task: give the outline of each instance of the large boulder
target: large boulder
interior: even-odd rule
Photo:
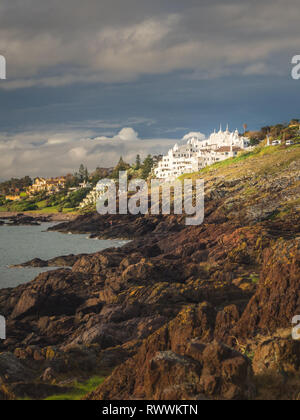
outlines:
[[[294,316],[300,314],[300,245],[299,241],[289,241],[279,240],[274,247],[264,250],[264,259],[259,286],[257,291],[250,301],[239,322],[236,328],[233,329],[233,334],[238,336],[245,337],[251,336],[259,331],[266,333],[274,332],[278,329],[291,327],[291,322]]]
[[[149,361],[145,377],[145,397],[151,399],[157,400],[184,399],[189,399],[191,395],[198,395],[199,378],[201,373],[201,366],[199,363],[188,357],[179,355],[171,351],[163,351],[158,353]]]
[[[254,386],[253,384],[250,363],[245,357],[220,343],[216,342],[205,346],[200,352],[196,360],[186,356],[182,356],[170,351],[157,353],[154,358],[149,361],[147,371],[145,377],[145,394],[146,398],[158,400],[165,399],[194,399],[198,398],[236,400],[239,399],[248,399],[254,396]]]
[[[255,396],[255,387],[253,382],[253,378],[250,360],[245,357],[240,353],[235,351],[221,343],[215,341],[215,342],[207,346],[203,352],[202,361],[203,359],[203,368],[201,378],[200,380],[201,390],[205,395],[214,398],[220,398],[228,400],[251,399]]]
[[[255,353],[253,361],[253,369],[255,374],[276,373],[299,373],[300,367],[300,341],[294,341],[290,338],[275,338],[277,337],[263,341],[260,345],[259,345]]]
[[[28,379],[33,377],[33,372],[22,364],[17,358],[16,356],[11,353],[8,352],[0,354],[0,378],[3,382],[8,383],[27,381]]]
[[[73,273],[69,270],[58,270],[45,273],[41,273],[36,280],[29,284],[24,290],[17,302],[11,315],[11,319],[22,319],[28,316],[46,316],[73,315],[78,307],[82,305],[85,300],[79,295],[80,289],[77,285],[83,280],[79,274]]]

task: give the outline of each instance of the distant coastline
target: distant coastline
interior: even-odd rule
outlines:
[[[7,219],[18,216],[19,215],[23,215],[31,217],[36,219],[47,218],[49,222],[53,221],[54,222],[72,221],[75,220],[78,215],[79,214],[71,213],[50,213],[44,214],[46,213],[30,212],[0,212],[0,219]]]

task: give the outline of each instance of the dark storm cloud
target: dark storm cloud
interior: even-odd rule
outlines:
[[[299,0],[255,0],[249,1],[229,0],[56,0],[0,0],[0,51],[7,59],[7,80],[0,83],[0,126],[7,132],[0,135],[0,179],[27,174],[49,176],[71,172],[82,162],[90,167],[114,165],[121,154],[129,161],[133,161],[136,154],[163,153],[178,139],[189,131],[203,131],[207,134],[222,121],[231,123],[231,128],[240,127],[246,121],[252,128],[297,117],[295,110],[299,109],[297,85],[290,77],[291,57],[299,52],[300,39],[299,24]]]
[[[296,49],[300,42],[298,26],[299,0],[225,1],[189,1],[101,0],[68,0],[45,2],[38,0],[3,0],[0,9],[0,51],[5,54],[9,63],[10,80],[2,87],[9,88],[28,87],[37,85],[59,86],[80,82],[110,82],[131,81],[142,75],[161,74],[176,71],[189,71],[194,78],[218,77],[228,74],[276,74],[283,72],[286,64],[280,57],[288,51]]]

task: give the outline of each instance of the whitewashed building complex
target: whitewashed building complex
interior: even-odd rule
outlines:
[[[172,180],[183,174],[197,172],[205,167],[226,159],[237,156],[238,153],[250,146],[249,139],[240,135],[238,131],[230,132],[228,128],[224,132],[220,126],[220,131],[212,133],[208,139],[199,133],[191,133],[183,138],[188,142],[182,145],[177,144],[169,151],[167,155],[162,158],[154,172],[158,179]]]

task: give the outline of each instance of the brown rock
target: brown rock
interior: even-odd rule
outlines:
[[[218,312],[216,320],[216,327],[214,333],[216,339],[224,342],[231,341],[230,334],[231,336],[231,331],[240,319],[240,315],[239,310],[236,305],[232,305],[225,307],[222,311]]]
[[[28,378],[32,378],[33,374],[31,370],[26,367],[12,353],[7,353],[0,354],[0,379],[6,383],[19,382],[28,380]]]
[[[201,394],[204,398],[223,399],[247,399],[254,396],[254,388],[252,380],[252,373],[250,361],[239,353],[219,343],[206,344],[201,341],[200,337],[204,340],[210,340],[212,337],[215,315],[211,307],[207,304],[186,308],[181,311],[175,319],[148,338],[141,347],[136,356],[128,360],[118,368],[114,372],[97,391],[91,394],[88,398],[93,399],[116,399],[141,398],[156,399],[164,398],[197,399]]]
[[[144,390],[146,399],[162,400],[167,399],[181,399],[179,400],[188,399],[192,395],[198,395],[197,386],[199,382],[199,378],[201,373],[201,367],[197,362],[187,357],[181,356],[171,351],[167,351],[163,352],[159,352],[148,362],[144,382]]]
[[[295,373],[300,371],[300,342],[290,339],[278,338],[274,338],[265,341],[258,346],[253,361],[253,369],[255,374],[272,373],[276,372],[283,373]]]
[[[47,368],[43,373],[41,376],[41,380],[45,382],[50,382],[56,379],[57,375],[55,371],[51,368]]]
[[[258,330],[268,333],[274,331],[279,328],[287,328],[291,326],[291,321],[295,315],[300,314],[300,244],[296,241],[291,241],[287,242],[280,240],[275,246],[264,251],[264,260],[259,287],[256,293],[250,301],[237,326],[234,330],[234,333],[243,336],[250,336]]]

